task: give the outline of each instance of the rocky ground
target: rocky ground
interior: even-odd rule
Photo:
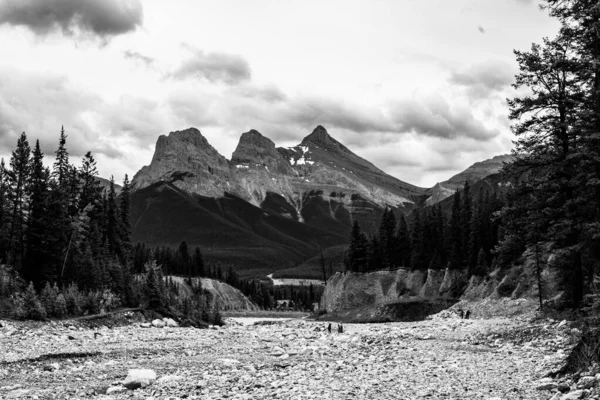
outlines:
[[[263,321],[229,318],[226,327],[200,330],[193,328],[143,326],[133,317],[130,325],[118,327],[96,326],[77,321],[34,323],[0,321],[0,399],[12,398],[195,399],[540,399],[600,398],[595,394],[596,376],[590,373],[575,380],[544,378],[548,373],[558,369],[580,333],[565,322],[547,320],[532,322],[524,318],[475,320],[461,320],[446,310],[426,322],[344,325],[344,334],[337,333],[335,322],[331,335],[326,328],[328,323],[292,319]]]

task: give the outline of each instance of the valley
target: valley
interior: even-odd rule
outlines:
[[[76,321],[64,321],[41,325],[33,322],[1,321],[0,344],[6,351],[0,355],[0,397],[8,399],[27,398],[58,399],[87,398],[110,399],[132,398],[179,399],[307,399],[320,398],[341,400],[358,398],[381,399],[451,398],[456,399],[547,399],[555,392],[558,382],[573,392],[593,394],[587,389],[580,389],[572,382],[539,381],[548,373],[558,368],[564,361],[574,337],[568,324],[550,320],[531,320],[532,314],[509,320],[505,318],[462,320],[452,313],[444,312],[426,321],[407,323],[344,325],[344,334],[326,332],[327,323],[297,319],[253,320],[242,318],[228,318],[224,327],[200,330],[192,328],[145,328],[138,326],[144,321],[133,315],[126,326],[107,326],[100,322],[93,326]],[[150,369],[156,376],[140,388],[131,391],[122,386],[129,370]]]

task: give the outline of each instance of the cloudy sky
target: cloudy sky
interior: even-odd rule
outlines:
[[[446,179],[475,162],[511,151],[512,147],[505,98],[514,95],[511,85],[516,69],[512,49],[524,49],[557,31],[557,24],[538,9],[536,0],[227,0],[0,0],[0,155],[8,157],[21,131],[27,132],[31,142],[39,138],[45,153],[51,155],[56,147],[61,125],[65,125],[70,153],[76,160],[89,149],[96,155],[101,175],[121,180],[126,172],[131,176],[151,160],[156,139],[161,134],[194,126],[200,129],[214,147],[229,159],[242,132],[255,128],[281,146],[296,145],[319,124],[355,152],[401,180],[426,187]]]

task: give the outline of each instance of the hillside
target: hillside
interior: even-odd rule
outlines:
[[[458,189],[462,188],[466,182],[473,184],[482,180],[488,176],[498,174],[505,164],[510,162],[515,158],[511,155],[507,154],[496,156],[490,159],[475,163],[463,171],[453,176],[449,179],[443,182],[438,183],[428,190],[428,196],[426,200],[426,205],[432,205],[449,197]]]

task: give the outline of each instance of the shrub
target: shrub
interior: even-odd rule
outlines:
[[[56,298],[56,300],[54,308],[54,315],[59,318],[64,318],[67,314],[67,304],[65,298],[62,293],[59,293]]]
[[[56,286],[52,287],[48,281],[42,291],[40,295],[40,301],[46,312],[47,316],[55,316],[56,314],[55,309],[56,299],[58,295],[58,289]]]
[[[63,291],[63,295],[65,299],[66,303],[67,315],[77,315],[81,314],[81,308],[83,304],[83,297],[79,291],[76,284],[71,284]]]
[[[84,314],[100,314],[102,309],[101,306],[101,296],[100,292],[94,292],[90,291],[85,297],[83,306]]]
[[[26,317],[31,319],[38,320],[42,320],[46,318],[46,311],[40,302],[32,282],[31,282],[25,291],[22,296]]]
[[[106,289],[99,295],[100,307],[100,313],[103,313],[111,311],[121,306],[120,298],[107,289]]]

